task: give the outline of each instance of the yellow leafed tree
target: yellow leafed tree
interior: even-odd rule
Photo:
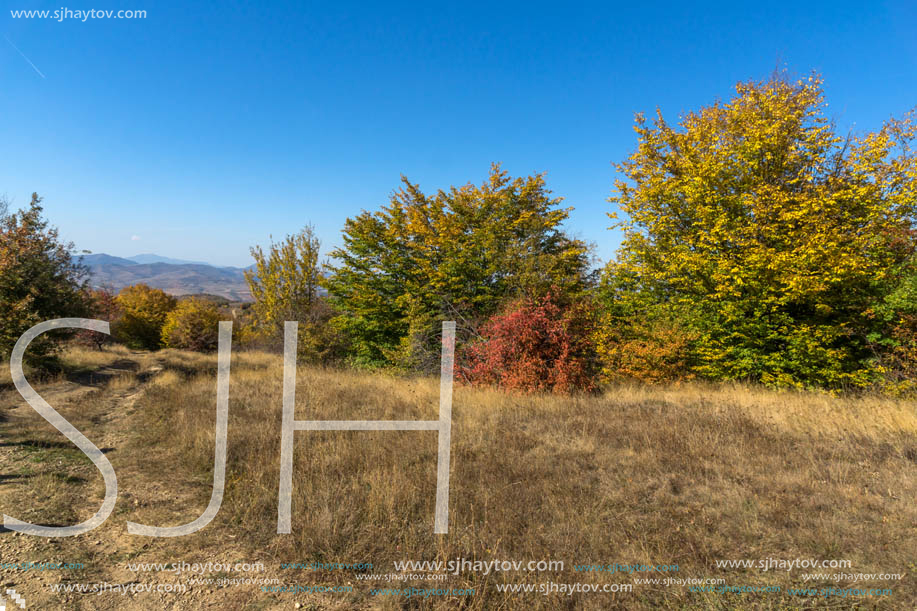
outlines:
[[[289,236],[279,243],[271,243],[266,254],[260,246],[252,247],[251,253],[255,261],[254,269],[244,272],[255,303],[253,307],[253,323],[258,331],[270,334],[277,332],[285,321],[301,320],[308,315],[316,300],[320,274],[319,261],[320,242],[311,226],[306,226],[297,234]]]
[[[821,77],[813,76],[793,82],[777,74],[766,81],[738,84],[735,98],[690,112],[672,126],[658,111],[652,122],[639,115],[635,127],[638,149],[617,168],[624,176],[611,200],[623,214],[624,240],[617,260],[605,271],[606,298],[613,312],[637,311],[626,302],[642,303],[642,311],[677,320],[684,337],[692,337],[690,365],[698,375],[715,378],[752,379],[775,385],[836,387],[867,384],[882,372],[875,366],[875,339],[885,332],[871,310],[907,276],[909,258],[914,249],[913,221],[917,199],[917,160],[911,147],[916,132],[910,117],[890,121],[873,133],[841,135],[827,115]]]

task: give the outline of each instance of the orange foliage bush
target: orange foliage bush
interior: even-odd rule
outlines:
[[[662,320],[641,320],[636,325],[627,327],[625,334],[614,322],[607,320],[599,329],[596,338],[597,349],[602,362],[602,377],[607,381],[634,380],[650,383],[687,380],[694,377],[690,367],[690,349],[693,336],[674,321]]]

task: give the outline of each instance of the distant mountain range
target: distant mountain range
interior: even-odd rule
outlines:
[[[118,257],[101,253],[83,255],[79,258],[91,273],[90,283],[94,288],[109,287],[117,290],[134,284],[143,283],[174,295],[199,294],[203,293],[221,296],[233,301],[253,301],[244,276],[244,269],[233,267],[218,267],[204,263],[174,259],[153,254],[143,254],[127,258]]]
[[[182,265],[188,264],[201,265],[211,265],[204,262],[175,259],[151,253],[141,254],[126,258],[135,263],[143,264],[164,263]]]

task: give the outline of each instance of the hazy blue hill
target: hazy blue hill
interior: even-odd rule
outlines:
[[[109,287],[117,290],[134,284],[143,283],[163,290],[173,295],[208,294],[222,297],[231,301],[252,301],[242,269],[230,267],[217,267],[206,264],[188,262],[174,263],[158,261],[147,263],[142,263],[127,259],[101,253],[82,256],[83,264],[89,268],[91,274],[90,283],[93,287]],[[169,261],[182,261],[156,255],[141,255],[141,257],[155,257]]]
[[[210,265],[204,262],[176,259],[151,253],[147,253],[145,254],[140,254],[127,258],[131,261],[141,264],[166,263],[180,265],[188,264],[201,265]]]
[[[102,265],[112,265],[131,266],[136,264],[135,262],[129,259],[109,255],[107,254],[102,253],[98,254],[94,254],[82,255],[79,257],[84,265],[92,267]]]

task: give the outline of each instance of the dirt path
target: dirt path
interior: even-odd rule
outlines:
[[[4,589],[14,589],[25,599],[28,609],[132,609],[191,608],[187,603],[199,597],[187,592],[183,604],[168,601],[159,593],[120,594],[124,585],[138,584],[152,576],[127,570],[125,560],[142,560],[145,553],[156,547],[153,540],[128,536],[122,516],[133,508],[152,503],[176,503],[176,492],[162,482],[153,482],[131,467],[131,461],[120,460],[136,427],[136,403],[156,374],[163,370],[162,364],[153,354],[137,353],[91,371],[71,375],[49,384],[34,384],[41,396],[96,444],[112,460],[119,480],[118,502],[112,515],[101,527],[81,536],[62,538],[44,538],[22,535],[0,527],[0,568]],[[0,402],[0,510],[22,520],[62,526],[84,520],[95,512],[105,488],[95,466],[26,404],[14,389],[6,389]],[[69,584],[111,584],[114,589],[102,594],[54,591]],[[56,517],[54,511],[63,509],[64,516]]]
[[[12,589],[24,598],[28,609],[130,610],[167,609],[292,609],[348,608],[333,604],[329,607],[313,594],[281,595],[263,592],[260,585],[196,583],[194,578],[227,577],[217,571],[212,574],[177,573],[169,570],[141,570],[130,565],[179,562],[258,562],[232,546],[232,533],[214,549],[201,549],[193,536],[174,539],[138,537],[127,533],[126,521],[168,526],[186,523],[197,517],[207,504],[210,489],[188,481],[183,473],[169,474],[155,447],[144,448],[140,399],[156,385],[157,378],[172,365],[156,353],[122,351],[107,357],[91,355],[105,362],[33,386],[48,403],[102,450],[113,464],[118,480],[118,499],[114,511],[102,526],[76,537],[47,538],[24,535],[0,527],[0,594],[6,597],[8,610],[15,608],[5,590]],[[96,512],[104,495],[104,483],[97,469],[81,452],[31,408],[11,385],[0,386],[0,512],[31,523],[60,526],[81,522]],[[265,561],[265,572],[248,574],[242,577],[286,577]]]
[[[103,490],[100,475],[86,458],[27,405],[13,388],[2,393],[0,435],[0,507],[5,514],[36,523],[68,524],[85,519],[95,512]],[[88,596],[54,592],[54,587],[67,582],[97,576],[113,581],[118,579],[117,571],[103,570],[110,564],[98,562],[103,558],[117,556],[124,552],[120,537],[112,539],[114,521],[110,518],[103,526],[85,535],[65,538],[44,538],[21,535],[0,527],[0,562],[4,589],[14,588],[25,600],[29,608],[108,608],[97,604],[110,597],[100,597],[91,603],[79,600]],[[139,353],[129,358],[116,358],[108,365],[86,372],[71,374],[55,382],[34,385],[43,398],[86,435],[110,457],[126,447],[135,403],[149,381],[162,367],[152,355]],[[81,494],[72,498],[69,482],[81,483],[85,481],[91,484],[79,486]],[[120,490],[117,508],[132,500]],[[83,569],[56,569],[57,564],[82,565]],[[64,515],[55,518],[54,509],[64,509]],[[129,474],[118,473],[120,479]]]

